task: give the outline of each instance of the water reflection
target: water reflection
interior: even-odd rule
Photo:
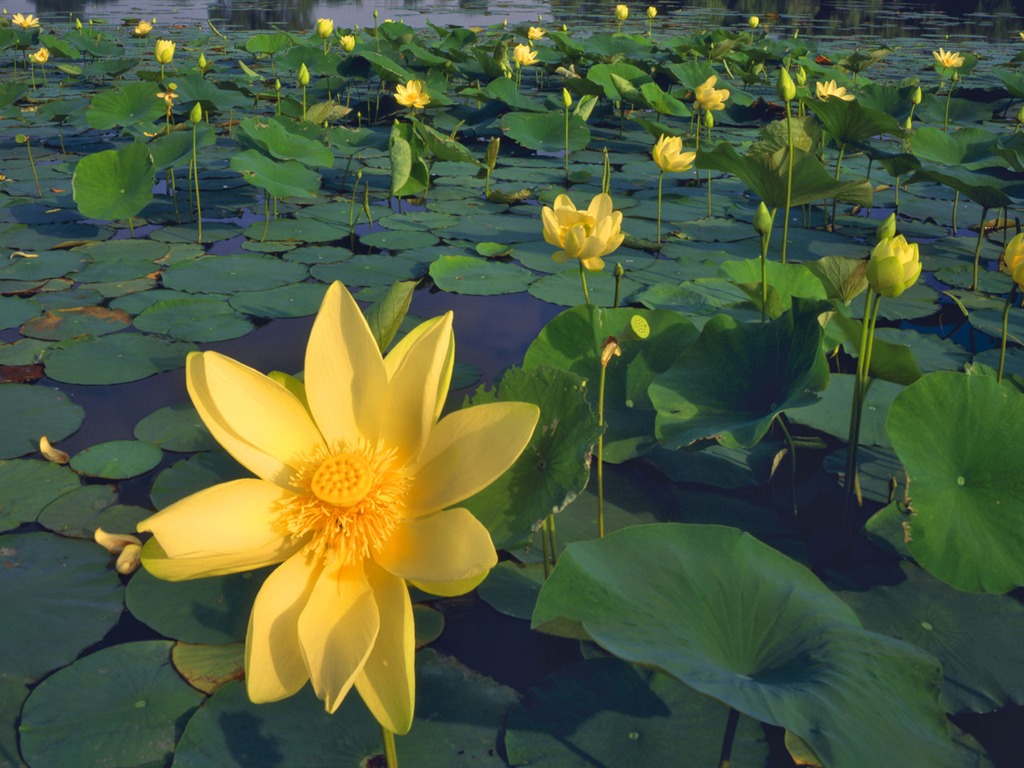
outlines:
[[[641,0],[630,5],[633,12],[627,26],[637,32],[647,30],[643,11],[649,1],[659,9],[657,27],[663,30],[740,26],[750,14],[760,16],[762,23],[789,37],[796,30],[815,39],[848,37],[917,38],[949,35],[952,42],[974,39],[1002,42],[1017,39],[1024,7],[1023,0],[785,0]],[[571,28],[610,32],[616,27],[608,0],[549,0],[535,4],[512,0],[455,0],[435,2],[428,0],[218,0],[212,4],[199,0],[155,0],[145,6],[144,14],[182,23],[203,23],[208,15],[219,26],[236,29],[265,29],[275,25],[291,29],[310,29],[320,17],[333,18],[339,27],[372,26],[374,8],[382,18],[400,19],[413,26],[423,26],[428,18],[436,23],[463,25],[497,23],[507,17],[511,23],[535,22],[539,13],[547,24],[566,24]],[[35,0],[35,14],[49,21],[63,21],[70,17],[115,19],[140,15],[138,0]]]

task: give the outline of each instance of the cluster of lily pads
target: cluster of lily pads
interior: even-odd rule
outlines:
[[[822,51],[765,23],[665,35],[653,9],[617,7],[610,32],[500,26],[414,28],[392,20],[352,30],[322,19],[313,30],[225,34],[162,28],[157,21],[41,24],[29,14],[0,21],[0,609],[19,625],[0,639],[0,756],[13,764],[356,765],[381,751],[378,724],[356,696],[329,716],[308,689],[274,704],[252,704],[242,683],[245,632],[266,569],[171,584],[136,569],[138,549],[129,539],[103,541],[129,554],[116,563],[94,540],[99,530],[127,533],[152,513],[207,487],[248,475],[215,441],[182,392],[186,355],[203,347],[255,362],[257,341],[318,310],[329,284],[340,279],[364,305],[369,328],[382,353],[411,328],[427,291],[488,298],[487,336],[517,352],[498,380],[456,362],[451,408],[528,401],[541,421],[516,464],[464,504],[486,528],[503,559],[476,590],[525,647],[566,651],[575,661],[543,676],[503,648],[444,653],[466,607],[480,602],[414,593],[418,719],[396,742],[405,765],[782,765],[791,757],[807,765],[992,765],[983,747],[955,726],[1021,701],[1024,677],[1016,641],[1024,631],[1024,607],[1007,592],[1024,585],[1024,487],[1006,459],[1024,450],[1023,57],[941,50]],[[108,417],[146,407],[114,440],[94,439],[104,397],[120,401]],[[505,678],[483,662],[508,653],[519,663]]]

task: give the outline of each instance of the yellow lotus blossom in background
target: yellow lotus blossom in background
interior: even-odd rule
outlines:
[[[334,23],[333,19],[321,18],[317,20],[316,29],[316,33],[319,38],[324,40],[328,38],[333,34],[334,27]]]
[[[161,39],[156,42],[154,50],[154,55],[158,63],[165,65],[172,63],[175,50],[175,42],[168,40]]]
[[[819,100],[826,101],[831,98],[837,98],[846,101],[851,101],[855,98],[852,93],[848,93],[846,87],[838,86],[835,80],[831,80],[824,83],[820,82],[816,82],[816,95]]]
[[[525,44],[517,44],[513,50],[513,58],[517,65],[521,67],[530,66],[537,63],[537,52],[531,50],[529,46]]]
[[[131,34],[136,37],[146,37],[153,30],[153,24],[144,20],[140,20]]]
[[[1000,259],[1000,270],[1007,274],[1024,290],[1024,233],[1019,233],[1009,240],[1003,250]]]
[[[174,99],[179,98],[179,95],[174,92],[176,88],[175,84],[171,83],[165,91],[156,93],[156,98],[163,100],[165,102],[168,113],[172,108]]]
[[[620,4],[615,7],[614,12],[615,17],[617,21],[621,22],[625,21],[628,17],[628,8],[625,4]]]
[[[657,15],[657,8],[654,6],[649,6],[646,11],[646,15],[648,19],[654,19]]]
[[[553,207],[544,207],[541,212],[544,238],[547,243],[562,249],[552,255],[556,262],[563,263],[573,259],[579,259],[588,271],[600,271],[604,266],[603,257],[617,249],[624,239],[624,235],[621,231],[622,212],[613,210],[613,200],[608,194],[600,193],[593,198],[587,210],[577,210],[568,195],[562,193],[556,197]]]
[[[940,47],[940,50],[932,52],[936,62],[946,68],[960,68],[964,63],[964,57],[958,52],[946,51]]]
[[[702,108],[707,111],[716,111],[725,109],[725,101],[729,98],[730,92],[728,89],[715,89],[714,86],[717,82],[717,76],[713,75],[694,90],[695,99]]]
[[[545,30],[541,28],[531,26],[528,30],[528,39],[532,41],[539,40],[543,38],[545,34]]]
[[[760,21],[759,17],[755,15],[749,17],[748,22],[748,27],[751,29],[756,29],[759,27]]]
[[[681,137],[670,137],[666,135],[662,135],[654,147],[652,153],[652,157],[661,170],[665,172],[682,172],[691,168],[696,156],[696,152],[682,152],[683,144]]]
[[[873,249],[866,268],[865,275],[871,288],[880,295],[889,298],[895,298],[917,282],[922,268],[920,261],[918,243],[908,243],[902,234],[880,241]]]
[[[429,104],[430,100],[429,94],[425,91],[425,84],[420,80],[410,80],[404,85],[400,84],[396,86],[395,100],[401,105],[414,110],[424,108]]]
[[[38,28],[40,25],[40,20],[32,14],[24,15],[20,13],[17,13],[12,16],[11,22],[12,26],[18,27],[23,29]]]
[[[29,56],[32,61],[41,65],[46,63],[50,58],[50,51],[44,46],[37,51]]]
[[[434,595],[455,596],[475,588],[498,561],[487,528],[457,503],[488,486],[513,464],[530,440],[540,409],[528,403],[498,402],[458,410],[440,419],[455,362],[451,311],[410,331],[384,359],[358,305],[344,286],[336,281],[328,290],[312,328],[306,351],[304,383],[288,387],[226,356],[211,351],[189,355],[186,374],[189,393],[205,425],[226,451],[258,477],[222,483],[184,498],[138,524],[154,536],[143,547],[143,565],[159,578],[178,580],[240,572],[277,564],[255,598],[246,638],[245,677],[249,697],[256,703],[286,699],[309,682],[329,713],[335,711],[353,685],[382,727],[401,735],[412,726],[414,703],[414,626],[407,582]]]
[[[354,35],[345,35],[340,37],[340,45],[345,52],[351,52],[354,48],[356,44],[356,40]]]

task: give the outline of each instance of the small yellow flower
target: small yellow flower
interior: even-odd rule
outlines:
[[[297,77],[297,81],[301,87],[307,87],[310,81],[310,74],[305,63],[301,63]]]
[[[334,26],[333,19],[321,18],[317,20],[316,29],[316,33],[319,38],[325,40],[333,34]]]
[[[628,8],[625,4],[620,4],[615,7],[614,14],[617,21],[621,22],[625,21],[628,17]]]
[[[153,28],[153,24],[144,20],[140,20],[131,34],[136,37],[147,37]]]
[[[958,68],[962,66],[964,62],[963,56],[958,52],[948,52],[941,48],[937,51],[933,51],[933,56],[938,63],[945,68]]]
[[[537,63],[537,53],[531,49],[527,44],[517,44],[513,51],[513,56],[517,66],[523,67],[533,65]]]
[[[646,11],[646,15],[648,19],[654,19],[657,15],[657,8],[654,6],[649,6]]]
[[[161,39],[156,41],[154,52],[155,57],[158,63],[162,65],[167,65],[172,63],[175,50],[175,42]]]
[[[30,55],[31,60],[41,65],[46,63],[50,58],[50,51],[45,47],[41,47],[38,51]]]
[[[354,35],[345,35],[340,37],[340,44],[342,48],[345,52],[351,52],[354,48],[356,44],[356,40]]]
[[[430,102],[430,98],[425,88],[424,82],[420,80],[410,80],[404,85],[399,84],[396,88],[395,99],[402,106],[408,107],[412,110],[425,108]]]
[[[200,416],[219,443],[256,477],[222,483],[192,494],[139,523],[138,530],[154,534],[142,549],[143,566],[160,579],[183,580],[276,566],[256,594],[245,642],[245,683],[252,702],[275,702],[297,693],[309,681],[328,712],[334,712],[353,686],[382,727],[401,735],[411,728],[415,698],[413,614],[407,584],[439,596],[461,596],[479,584],[498,560],[488,531],[460,502],[490,485],[514,463],[529,441],[540,413],[536,405],[502,401],[462,409],[440,418],[455,363],[451,313],[427,321],[408,333],[384,359],[357,303],[337,281],[328,290],[312,328],[306,350],[304,381],[293,389],[214,351],[191,353],[187,360],[187,387]]]
[[[670,137],[666,135],[662,135],[654,147],[652,154],[653,159],[663,172],[682,172],[691,168],[696,156],[696,152],[682,152],[683,144],[681,137]]]
[[[917,243],[908,243],[902,234],[881,241],[873,248],[865,274],[871,288],[880,295],[889,298],[895,298],[917,282],[922,269]]]
[[[760,23],[760,20],[758,16],[750,16],[748,20],[748,25],[750,29],[757,29]]]
[[[832,98],[837,98],[846,101],[851,101],[855,98],[853,94],[847,92],[845,87],[838,86],[834,79],[824,83],[820,82],[816,82],[816,95],[819,100],[826,101]]]
[[[712,76],[694,90],[695,98],[701,108],[707,111],[716,111],[725,109],[725,101],[729,98],[730,92],[728,89],[715,89],[714,86],[717,82],[717,75]]]
[[[18,27],[23,29],[38,28],[40,25],[40,20],[32,14],[24,15],[20,13],[15,13],[11,20],[12,26]]]
[[[168,85],[167,91],[157,93],[156,98],[163,100],[165,103],[169,112],[173,106],[173,100],[180,97],[175,92],[175,87],[173,83]]]
[[[622,212],[613,210],[613,200],[608,194],[600,193],[593,198],[587,210],[583,211],[578,210],[567,195],[561,194],[554,200],[554,207],[544,207],[541,212],[544,238],[547,243],[562,249],[552,255],[556,262],[563,263],[573,259],[579,259],[587,270],[600,271],[604,266],[603,257],[617,249],[624,239],[624,235],[621,231]]]
[[[1024,289],[1024,233],[1020,233],[1009,240],[1004,248],[1000,258],[1000,270],[1011,276],[1018,286]]]
[[[539,40],[543,38],[545,34],[545,30],[539,27],[535,27],[531,26],[528,30],[528,39],[532,41]]]

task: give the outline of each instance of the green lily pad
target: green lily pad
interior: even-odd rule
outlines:
[[[28,533],[0,536],[0,549],[4,566],[0,571],[0,607],[6,616],[19,616],[0,637],[0,674],[17,676],[23,680],[33,680],[74,660],[82,650],[100,641],[121,617],[123,592],[116,572],[107,566],[110,558],[106,551],[94,543],[66,538],[47,533]]]
[[[477,589],[478,596],[491,607],[503,614],[519,619],[527,620],[532,616],[540,590],[545,578],[543,563],[533,563],[525,564],[507,560],[501,562],[489,572],[485,580]]]
[[[702,768],[718,762],[729,709],[667,675],[637,668],[613,658],[601,658],[576,663],[547,677],[541,685],[529,691],[510,714],[505,742],[511,764],[565,768],[592,768],[599,765],[620,768],[643,768],[672,765],[684,768]],[[733,765],[764,766],[768,757],[768,746],[758,722],[744,716],[739,722],[732,748]]]
[[[0,386],[0,413],[4,413],[4,426],[0,433],[0,459],[14,458],[39,451],[39,439],[45,435],[53,444],[78,431],[85,417],[84,409],[68,400],[67,396],[59,390],[36,385],[10,383]]]
[[[125,82],[116,90],[108,90],[97,94],[91,101],[86,117],[90,126],[99,130],[108,130],[119,127],[151,127],[155,120],[165,115],[166,104],[155,96],[160,89],[156,84],[143,82]]]
[[[448,292],[473,295],[493,295],[522,292],[527,290],[535,276],[529,271],[515,264],[505,263],[472,256],[453,255],[441,257],[430,265],[430,275],[439,288]]]
[[[152,190],[155,179],[154,165],[147,146],[136,142],[115,150],[109,150],[86,156],[76,166],[72,180],[75,201],[81,214],[88,218],[111,220],[128,219],[136,215],[149,203],[153,196]]]
[[[171,642],[148,641],[114,646],[82,658],[48,678],[33,691],[26,702],[20,725],[22,754],[31,765],[153,765],[168,762],[188,715],[202,702],[202,694],[187,684],[175,671],[170,660]]]
[[[192,717],[175,753],[176,768],[206,768],[214,764],[226,768],[294,768],[310,766],[311,755],[328,755],[332,764],[351,766],[365,765],[375,756],[382,760],[380,728],[353,690],[334,715],[327,714],[308,688],[281,702],[255,705],[248,701],[242,683],[227,683]],[[498,754],[498,739],[508,707],[518,698],[513,691],[480,676],[427,648],[416,656],[417,696],[417,717],[409,734],[396,739],[399,764],[415,765],[419,768],[498,768],[507,765]]]
[[[238,254],[228,255],[208,256],[181,262],[167,269],[163,274],[163,284],[166,288],[194,293],[219,293],[232,294],[243,291],[260,291],[300,282],[307,276],[307,268],[302,264],[287,262],[271,257]]]
[[[132,322],[130,316],[122,311],[93,306],[58,309],[52,312],[48,311],[26,323],[20,331],[24,336],[46,340],[61,341],[85,334],[89,334],[97,336],[122,330]]]
[[[427,231],[417,231],[399,230],[395,231],[384,230],[366,233],[360,236],[359,241],[365,246],[391,252],[432,246],[440,240],[437,236]]]
[[[190,685],[208,695],[212,694],[229,681],[244,679],[244,643],[216,644],[195,644],[176,642],[172,649],[172,660],[176,670]]]
[[[68,467],[45,461],[26,459],[0,461],[0,530],[12,529],[23,523],[35,521],[42,510],[53,501],[78,488],[81,484],[78,478]]]
[[[177,404],[158,409],[138,422],[133,430],[136,439],[157,445],[165,450],[180,452],[195,452],[209,450],[218,446],[203,423],[194,407],[189,404]]]
[[[1024,547],[1024,482],[1019,473],[1008,471],[1004,459],[1024,448],[1018,445],[1024,437],[1024,396],[985,377],[937,371],[923,377],[899,395],[890,407],[887,429],[894,449],[907,470],[913,497],[913,513],[907,522],[910,552],[925,569],[943,581],[965,591],[1002,594],[1024,583],[1024,562],[1019,555]]]
[[[37,522],[57,534],[92,540],[95,529],[104,526],[95,522],[99,513],[117,502],[117,490],[111,485],[84,485],[67,493],[50,503],[40,512]],[[105,530],[135,530],[133,525],[130,529],[105,528]]]
[[[144,310],[134,321],[135,327],[141,331],[166,335],[184,341],[206,342],[227,340],[244,336],[254,329],[252,323],[245,317],[234,311],[230,305],[221,298],[209,297],[192,297],[185,299],[171,299],[159,302]]]
[[[132,333],[120,333],[99,337],[87,336],[60,343],[50,348],[44,357],[47,376],[56,381],[75,384],[113,384],[141,380],[157,373],[183,367],[188,352],[196,350],[193,344]]]
[[[280,160],[295,160],[309,167],[329,167],[333,164],[334,158],[330,148],[319,142],[305,137],[288,129],[287,124],[273,117],[253,117],[242,120],[234,129],[232,135],[244,149],[254,148],[271,157]]]
[[[198,453],[186,460],[179,461],[159,474],[154,481],[150,496],[153,505],[159,510],[184,497],[218,483],[250,476],[248,472],[225,452],[218,450]]]
[[[670,448],[678,448],[711,436],[728,447],[749,447],[761,440],[777,413],[815,403],[829,381],[828,366],[822,351],[822,331],[817,319],[817,304],[812,304],[807,311],[790,310],[769,323],[740,325],[730,315],[718,315],[708,321],[698,339],[682,353],[670,367],[654,379],[649,394],[657,411],[656,432],[661,443]]]
[[[313,243],[331,243],[349,237],[351,228],[336,221],[323,221],[307,216],[293,219],[275,219],[266,226],[266,234],[264,235],[265,222],[258,221],[246,227],[244,231],[245,236],[253,240],[308,244]],[[340,249],[347,255],[352,255],[347,249]],[[290,260],[301,261],[294,258]],[[320,263],[316,261],[309,263]]]
[[[118,480],[134,477],[149,471],[157,466],[161,461],[163,454],[159,447],[145,442],[134,440],[115,440],[98,444],[81,451],[72,457],[70,467],[84,476]]]
[[[0,298],[0,330],[16,327],[40,314],[42,308],[35,300],[4,296]],[[2,279],[2,273],[0,273],[0,279]]]
[[[270,569],[177,582],[163,581],[144,570],[138,571],[129,582],[125,595],[125,604],[134,617],[165,636],[188,643],[217,644],[236,642],[244,640],[254,599]]]
[[[900,764],[958,765],[939,700],[941,669],[933,658],[913,646],[862,629],[852,611],[804,567],[739,530],[717,526],[662,524],[634,527],[597,540],[569,545],[542,590],[533,619],[534,628],[568,637],[591,639],[621,659],[658,668],[749,716],[788,729],[808,743],[825,764],[837,768]]]
[[[849,434],[850,407],[853,389],[854,378],[853,374],[831,374],[829,386],[817,403],[791,411],[787,415],[793,422],[810,427],[845,441]],[[870,383],[863,407],[860,438],[861,446],[889,446],[889,440],[885,430],[885,423],[892,401],[906,387],[874,378]]]

